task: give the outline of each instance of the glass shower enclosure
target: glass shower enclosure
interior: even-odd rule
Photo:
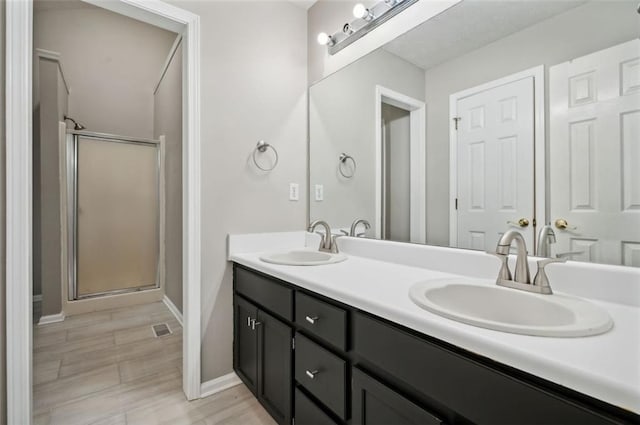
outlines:
[[[83,131],[72,131],[67,133],[65,144],[67,208],[67,265],[69,292],[69,300],[74,300],[156,288],[160,287],[161,241],[161,146],[159,141],[133,138]]]

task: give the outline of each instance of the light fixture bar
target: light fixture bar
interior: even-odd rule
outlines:
[[[382,1],[367,10],[374,16],[369,20],[357,19],[347,25],[354,32],[350,33],[339,31],[330,36],[334,44],[327,44],[328,52],[331,56],[335,54],[364,36],[371,31],[415,3],[420,0],[404,0],[400,1],[397,0],[393,1]]]

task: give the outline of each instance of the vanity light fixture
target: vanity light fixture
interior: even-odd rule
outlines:
[[[372,11],[364,6],[362,3],[359,3],[354,6],[353,10],[353,14],[355,18],[357,18],[362,19],[366,21],[370,21],[374,19],[375,17]]]
[[[335,41],[334,37],[324,32],[320,32],[317,37],[317,41],[320,45],[324,45],[331,46],[335,45]]]
[[[353,27],[352,27],[350,23],[345,23],[342,32],[348,36],[354,33],[355,31]]]
[[[322,32],[318,34],[317,39],[319,44],[327,46],[329,55],[333,55],[352,43],[365,35],[372,30],[418,1],[419,0],[382,0],[372,6],[368,7],[361,3],[356,4],[353,10],[353,15],[355,20],[345,23],[341,30],[331,34]]]

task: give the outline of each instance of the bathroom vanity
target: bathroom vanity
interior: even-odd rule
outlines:
[[[420,325],[413,325],[408,316],[413,314],[404,284],[423,275],[442,277],[444,273],[427,271],[351,255],[342,263],[316,267],[279,266],[262,262],[257,254],[233,254],[234,264],[234,370],[279,424],[401,424],[484,423],[489,424],[552,423],[556,424],[637,423],[640,417],[614,400],[605,400],[579,384],[570,386],[566,382],[578,382],[575,376],[599,371],[578,370],[596,353],[580,352],[598,343],[597,337],[575,338],[541,338],[490,331],[440,318],[423,310]],[[554,355],[565,366],[547,375],[531,372],[533,363],[553,362]],[[459,331],[475,342],[466,347],[456,344]],[[566,360],[572,350],[583,358],[574,365]],[[512,350],[513,362],[491,350]],[[391,311],[411,310],[396,320]],[[631,403],[636,403],[637,389],[631,391]],[[449,327],[450,337],[443,337],[442,327]],[[377,284],[384,280],[389,281],[386,289]],[[357,300],[346,292],[361,294]],[[618,333],[628,328],[620,323]],[[628,385],[636,379],[633,371]],[[549,379],[556,372],[559,379]],[[374,244],[380,241],[361,241]]]

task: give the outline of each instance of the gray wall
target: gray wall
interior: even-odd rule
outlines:
[[[6,424],[6,354],[5,299],[5,209],[5,104],[5,62],[5,3],[3,0],[0,4],[0,81],[3,81],[0,85],[0,424]]]
[[[313,193],[310,205],[310,220],[324,219],[333,227],[349,227],[355,218],[365,218],[375,227],[375,128],[374,124],[375,110],[375,88],[379,85],[420,100],[424,99],[424,74],[423,70],[386,51],[379,49],[317,83],[310,88],[309,118],[310,142],[310,183],[312,189],[317,184],[324,185],[324,201],[316,201]],[[343,152],[351,155],[358,164],[354,178],[346,179],[338,173],[339,154]]]
[[[181,312],[182,310],[182,163],[182,45],[180,45],[173,56],[165,74],[154,96],[154,138],[165,136],[165,283],[165,294]]]
[[[300,230],[306,228],[307,182],[306,92],[307,88],[306,10],[286,1],[211,2],[171,0],[172,4],[199,14],[201,27],[202,199],[202,377],[205,381],[230,373],[232,369],[232,269],[226,258],[226,237],[230,233]],[[249,157],[260,138],[273,144],[280,154],[279,165],[271,173],[257,172]],[[300,184],[300,201],[288,201],[288,188],[290,181]]]
[[[386,173],[385,183],[387,192],[385,209],[386,213],[385,222],[386,230],[385,239],[404,242],[410,242],[410,227],[410,112],[387,104],[382,104],[382,118],[385,125],[385,150],[387,157],[385,161]]]
[[[40,8],[36,5],[34,13],[34,47],[59,52],[70,88],[69,115],[93,131],[148,138],[153,138],[153,91],[160,76],[160,72],[175,38],[175,34],[121,15],[77,1],[78,8]]]
[[[550,66],[638,37],[638,16],[630,2],[600,2],[596,1],[576,8],[542,22],[460,57],[426,71],[427,134],[427,240],[429,244],[449,245],[449,95],[459,91],[539,65],[544,64],[547,73]]]
[[[34,294],[42,294],[42,315],[51,315],[60,313],[62,305],[61,296],[62,291],[60,254],[61,240],[60,212],[59,153],[58,124],[67,112],[67,94],[57,62],[41,58],[34,66],[34,85],[38,94],[34,101],[34,118],[33,150],[34,158],[33,195],[33,272]]]

